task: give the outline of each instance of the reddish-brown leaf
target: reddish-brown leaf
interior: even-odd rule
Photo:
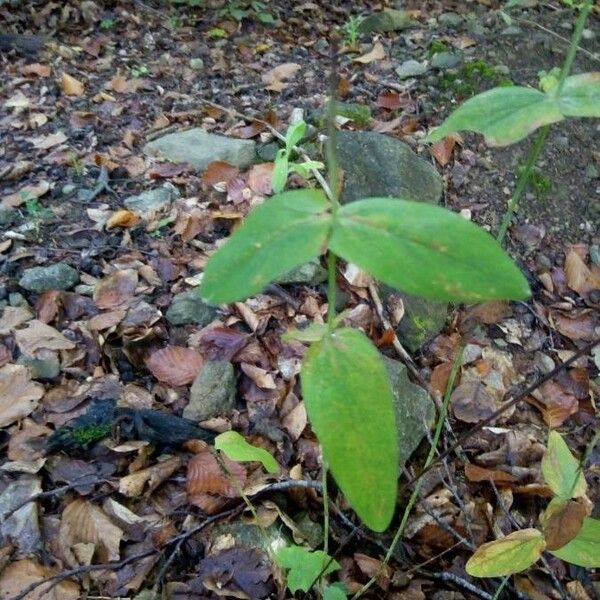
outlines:
[[[190,348],[175,346],[168,346],[155,352],[148,357],[145,362],[147,367],[158,380],[169,385],[176,386],[181,386],[189,384],[193,381],[203,365],[203,358],[201,354]]]
[[[598,317],[588,312],[583,312],[569,317],[559,313],[555,313],[551,316],[558,332],[572,340],[581,340],[590,341],[594,336],[596,327],[598,326]]]
[[[189,169],[189,165],[185,163],[164,162],[166,163],[160,163],[154,166],[148,173],[149,177],[152,179],[159,179],[176,177],[184,173]]]
[[[553,429],[561,426],[569,417],[577,412],[579,407],[579,403],[576,397],[554,381],[548,381],[541,386],[528,400],[540,410],[545,421],[549,427]]]
[[[398,109],[403,108],[410,104],[410,98],[397,92],[393,91],[385,91],[380,94],[377,99],[377,106],[390,110],[394,110]]]
[[[452,156],[455,145],[457,140],[455,136],[449,135],[433,145],[431,149],[432,154],[440,166],[444,166],[448,164]]]
[[[97,307],[101,309],[111,309],[120,307],[131,299],[134,295],[138,282],[138,274],[136,270],[130,269],[125,269],[114,272],[96,284],[94,291],[93,298]]]
[[[541,520],[546,541],[546,546],[548,550],[556,550],[564,546],[574,538],[580,530],[584,520],[588,515],[585,507],[582,503],[575,501],[559,502],[555,499],[549,506]]]
[[[274,163],[263,163],[255,165],[251,168],[248,174],[248,186],[257,194],[264,196],[271,194],[273,190],[272,187],[272,175],[274,167]]]
[[[231,181],[240,173],[239,168],[225,161],[217,160],[208,164],[202,176],[202,182],[208,186],[213,186],[222,183],[228,184]]]
[[[468,480],[473,482],[490,481],[501,483],[513,482],[517,480],[513,475],[504,471],[498,470],[487,469],[471,463],[465,464],[465,474]]]
[[[140,222],[141,218],[139,215],[129,210],[121,209],[112,214],[107,221],[106,226],[107,230],[118,227],[121,228],[127,228],[135,226]]]

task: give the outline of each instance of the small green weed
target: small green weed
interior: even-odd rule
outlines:
[[[103,30],[109,30],[114,28],[116,24],[116,20],[109,18],[104,18],[100,23],[100,28]]]
[[[139,78],[145,76],[149,74],[149,68],[145,65],[140,65],[135,67],[131,68],[131,73],[135,78]]]
[[[251,19],[264,24],[273,24],[275,20],[274,16],[268,11],[266,3],[259,0],[229,0],[224,7],[217,12],[217,16],[223,18],[231,18],[239,22],[245,19]]]
[[[352,49],[356,49],[358,47],[358,43],[360,36],[360,25],[364,19],[364,16],[356,15],[348,18],[348,19],[340,28],[343,35],[344,46],[345,45]]]
[[[430,58],[439,53],[448,51],[448,45],[444,42],[440,40],[433,40],[428,50],[428,55]]]
[[[542,199],[550,193],[553,187],[553,181],[547,176],[544,173],[539,167],[535,167],[530,174],[529,183],[538,198]],[[521,178],[526,168],[524,164],[517,167],[517,176]]]

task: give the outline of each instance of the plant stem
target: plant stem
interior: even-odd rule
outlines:
[[[327,482],[327,475],[328,471],[327,464],[323,457],[322,474],[322,492],[324,511],[324,519],[323,548],[325,553],[328,554],[329,542],[329,504]]]
[[[520,175],[515,189],[503,218],[497,237],[498,242],[502,244],[506,235],[513,214],[517,211],[519,204],[549,132],[550,126],[546,125],[541,128],[529,153],[526,166]],[[581,8],[565,59],[561,70],[557,85],[553,93],[556,98],[560,95],[573,64],[588,16],[593,6],[592,0],[588,0],[585,5]]]
[[[329,251],[327,256],[328,274],[328,282],[327,293],[328,307],[327,322],[330,333],[333,330],[335,321],[336,314],[337,282],[336,284],[337,266],[337,257],[333,252]]]
[[[395,534],[391,544],[377,572],[351,599],[356,600],[362,596],[377,580],[377,579],[394,554],[395,549],[401,539],[405,529],[411,512],[418,498],[423,479],[419,478],[415,483],[415,486],[406,506],[399,526]],[[431,445],[424,467],[426,470],[432,462],[436,453],[439,440],[447,414],[448,406],[458,371],[461,365],[464,350],[464,346],[461,346],[453,364],[436,427]]]
[[[507,577],[504,577],[500,585],[497,589],[492,599],[493,600],[498,600],[504,588],[505,588],[509,581],[510,577],[506,576]]]

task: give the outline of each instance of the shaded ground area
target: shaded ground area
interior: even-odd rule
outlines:
[[[271,128],[284,132],[295,109],[312,125],[305,148],[313,158],[321,158],[322,115],[332,63],[339,69],[338,96],[345,104],[340,129],[377,131],[402,140],[444,177],[444,204],[496,232],[530,143],[490,150],[478,136],[466,135],[453,147],[430,149],[419,142],[459,102],[486,88],[509,83],[536,85],[538,72],[560,64],[573,23],[572,13],[556,4],[519,9],[507,23],[492,2],[401,2],[408,22],[389,32],[362,33],[352,48],[350,17],[380,11],[383,3],[267,3],[238,21],[222,2],[207,10],[138,2],[0,3],[0,300],[1,552],[0,597],[16,599],[28,584],[55,577],[56,588],[27,598],[80,598],[85,590],[97,596],[150,598],[162,591],[167,598],[293,597],[263,551],[294,542],[321,547],[323,512],[319,447],[306,419],[297,373],[304,346],[280,339],[285,330],[323,320],[327,307],[318,263],[246,302],[227,307],[208,307],[194,291],[210,254],[255,205],[271,194],[270,175],[277,144]],[[383,308],[369,285],[343,266],[337,280],[352,325],[361,327],[389,358],[399,400],[409,394],[439,406],[460,346],[465,352],[440,450],[448,449],[460,434],[487,417],[510,392],[559,366],[598,335],[600,294],[600,164],[598,123],[593,118],[555,125],[534,181],[510,231],[509,248],[529,278],[535,296],[528,302],[450,308],[444,324],[409,346],[408,372],[400,363],[391,325],[401,325],[403,308],[384,298]],[[500,581],[470,579],[463,566],[475,547],[511,531],[534,526],[550,495],[538,471],[549,427],[558,428],[579,455],[598,428],[597,402],[600,354],[587,353],[445,459],[427,475],[401,545],[367,598],[493,598]],[[334,576],[353,594],[377,571],[393,536],[354,529],[357,519],[331,481],[330,549],[342,567]],[[239,154],[205,168],[165,162],[145,154],[144,144],[193,127],[256,143],[259,157],[253,166]],[[550,556],[510,582],[502,598],[600,598],[599,575]],[[167,418],[184,417],[212,434],[232,428],[276,456],[281,473],[271,478],[256,464],[229,464],[227,477],[204,441],[158,440],[156,431],[188,426]],[[98,407],[102,399],[116,399],[120,410],[93,422],[81,444],[44,451],[51,432]],[[591,16],[573,72],[600,70],[598,12]],[[418,448],[404,467],[404,482],[420,471],[429,447],[430,410],[415,417]],[[600,453],[594,449],[586,471],[592,516],[599,517]],[[412,490],[401,485],[398,502],[400,516]],[[252,500],[254,515],[240,501],[240,486]],[[339,37],[340,54],[332,61],[331,35]],[[302,188],[307,183],[294,175],[289,185]]]

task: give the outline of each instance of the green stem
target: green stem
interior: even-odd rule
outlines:
[[[501,224],[497,237],[498,242],[502,244],[506,235],[512,217],[517,210],[520,202],[548,135],[550,127],[546,124],[539,132],[528,156],[526,167],[519,176],[515,190]],[[592,0],[588,0],[585,5],[581,8],[565,59],[562,67],[556,88],[553,92],[554,96],[558,97],[571,70],[588,16],[593,6]]]
[[[405,529],[411,512],[418,498],[420,490],[423,481],[420,477],[415,483],[415,486],[403,513],[402,518],[388,551],[377,572],[351,599],[356,600],[362,596],[377,580],[379,576],[391,559],[397,546],[401,539]],[[461,346],[453,364],[439,416],[431,445],[424,467],[426,470],[432,462],[437,451],[437,447],[443,426],[446,418],[448,406],[458,371],[461,365],[464,350],[464,346]]]
[[[493,600],[497,600],[499,599],[502,592],[508,583],[510,578],[509,576],[505,576],[500,585],[497,589],[492,599]]]
[[[327,259],[328,271],[328,283],[327,292],[328,308],[327,321],[329,332],[333,331],[335,323],[337,295],[337,284],[336,280],[337,270],[337,256],[329,250]]]

